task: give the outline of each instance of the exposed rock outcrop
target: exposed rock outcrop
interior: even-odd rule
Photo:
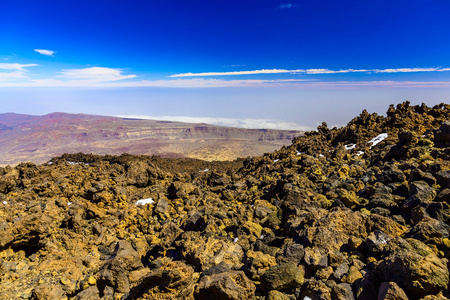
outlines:
[[[443,104],[433,107],[411,106],[406,102],[389,108],[386,117],[364,112],[342,128],[329,128],[324,124],[275,152],[230,162],[208,162],[196,160],[124,155],[118,156],[100,156],[81,154],[59,156],[42,165],[25,163],[0,170],[0,299],[11,299],[302,299],[445,299],[450,298],[448,261],[450,257],[450,140],[449,136],[450,105]]]

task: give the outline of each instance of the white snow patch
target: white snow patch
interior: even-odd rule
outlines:
[[[275,163],[279,161],[279,159],[275,159],[273,162]]]
[[[302,299],[305,300],[312,300],[310,297],[306,296]]]
[[[302,153],[301,152],[297,152],[296,155],[301,155]]]
[[[372,143],[372,144],[370,148],[371,148],[379,143],[388,137],[388,134],[386,133],[382,133],[380,134],[376,137],[369,141],[368,142],[368,143]]]
[[[86,166],[90,164],[82,162],[70,162],[69,160],[68,164],[71,165],[75,165],[79,164],[86,165]]]
[[[209,170],[210,169],[206,169],[202,171],[199,172],[208,172]]]
[[[362,155],[363,154],[365,153],[363,151],[359,151],[355,154],[358,156]]]
[[[6,205],[7,203],[7,201],[3,201],[3,204]]]
[[[262,234],[260,237],[261,240],[264,239],[264,235]]]
[[[238,241],[238,237],[236,237],[235,239],[234,237],[233,243],[236,243]]]
[[[51,165],[55,163],[51,161],[50,161],[46,164]]]
[[[68,206],[72,205],[72,202],[68,202],[67,206],[68,204]]]
[[[344,145],[345,149],[347,150],[351,150],[356,148],[356,144],[347,144],[349,145]]]
[[[147,199],[138,200],[135,204],[136,205],[140,205],[153,204],[154,202],[155,201],[151,198],[147,198]]]
[[[324,157],[324,155],[323,154],[319,154],[319,157]]]

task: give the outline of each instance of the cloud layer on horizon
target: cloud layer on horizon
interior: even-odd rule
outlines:
[[[160,120],[178,122],[192,123],[196,124],[203,123],[220,126],[244,128],[249,129],[268,129],[291,130],[295,130],[306,131],[315,130],[313,128],[290,122],[280,121],[282,120],[260,119],[254,119],[248,118],[244,119],[230,118],[216,117],[218,118],[210,117],[201,117],[179,116],[159,116],[137,115],[119,115],[116,117],[141,119]]]
[[[244,71],[220,72],[206,72],[194,73],[190,72],[170,75],[170,77],[176,78],[181,77],[193,77],[216,76],[227,76],[246,75],[269,74],[331,74],[354,73],[401,73],[424,72],[441,72],[450,71],[450,68],[434,67],[436,68],[407,68],[385,69],[350,69],[332,70],[324,68],[316,69],[297,69],[293,70],[281,69],[267,69]]]

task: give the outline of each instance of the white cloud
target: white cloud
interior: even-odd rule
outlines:
[[[269,129],[292,130],[297,130],[306,131],[313,130],[313,128],[305,126],[300,125],[295,123],[287,122],[279,120],[263,119],[252,119],[248,118],[244,119],[230,118],[198,117],[182,116],[159,116],[137,115],[121,115],[116,117],[129,118],[159,120],[179,122],[192,123],[198,124],[203,123],[214,125],[230,127],[234,127],[252,129]]]
[[[444,68],[439,67],[435,68],[407,68],[385,69],[350,69],[332,70],[323,68],[315,69],[297,69],[293,70],[281,69],[266,69],[246,71],[222,72],[210,72],[192,73],[192,72],[176,74],[169,76],[174,78],[179,77],[195,77],[218,76],[227,76],[246,75],[269,74],[283,74],[287,73],[296,74],[330,74],[353,73],[400,73],[423,72],[439,72],[450,71],[450,68]]]
[[[34,51],[39,53],[43,55],[49,56],[53,56],[54,53],[55,55],[56,51],[41,49],[34,49]]]
[[[373,72],[378,73],[402,73],[421,72],[437,72],[450,71],[450,68],[399,68],[395,69],[384,69],[378,70],[380,69],[374,69]]]
[[[69,80],[67,81],[55,79],[37,79],[26,82],[18,82],[14,84],[10,83],[9,86],[35,86],[58,87],[138,87],[152,87],[175,88],[215,88],[238,87],[260,87],[269,86],[274,87],[279,86],[283,86],[299,82],[304,82],[305,80],[241,80],[227,80],[209,79],[198,78],[194,79],[159,80],[152,81],[148,80],[122,82],[118,81],[82,80]]]
[[[36,66],[39,66],[36,64],[28,64],[10,63],[0,63],[0,69],[9,70],[23,71],[27,71],[25,68]]]
[[[92,68],[76,69],[64,69],[61,73],[61,77],[68,78],[72,80],[82,80],[92,82],[106,82],[115,81],[133,78],[138,77],[135,75],[122,75],[122,69],[111,68],[101,67],[90,67]]]
[[[298,70],[292,71],[294,70],[288,71],[290,70],[276,69],[264,69],[260,70],[244,71],[220,72],[210,72],[194,73],[188,72],[190,73],[184,73],[171,75],[170,77],[174,78],[179,77],[193,77],[214,76],[222,76],[243,75],[268,74],[292,73],[296,73],[305,70]]]
[[[28,70],[26,68],[35,66],[39,66],[36,64],[30,64],[8,63],[0,63],[0,69],[4,70],[8,70],[10,72],[0,72],[0,81],[7,81],[21,79],[27,78],[26,74]]]
[[[214,88],[267,87],[275,88],[280,87],[299,88],[297,89],[308,88],[355,88],[380,87],[403,88],[434,88],[439,87],[450,88],[450,81],[434,81],[430,82],[426,81],[325,81],[295,80],[296,79],[278,80],[226,80],[197,78],[195,79],[159,80],[151,81],[147,80],[135,81],[113,81],[107,82],[95,80],[73,80],[67,81],[55,79],[45,79],[21,81],[11,81],[7,82],[0,80],[0,87],[87,87],[116,88],[139,87],[183,88]],[[18,78],[20,74],[11,75],[11,80],[14,75]]]

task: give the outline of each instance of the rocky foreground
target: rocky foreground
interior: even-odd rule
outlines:
[[[450,298],[448,261],[450,254],[449,225],[450,205],[450,105],[443,104],[430,108],[426,106],[411,106],[407,102],[388,109],[386,117],[364,112],[343,128],[330,129],[323,123],[318,129],[294,140],[292,145],[262,156],[227,162],[219,162],[124,155],[120,156],[65,155],[40,166],[29,163],[0,169],[0,299],[264,299],[268,300],[309,299],[444,299]]]

